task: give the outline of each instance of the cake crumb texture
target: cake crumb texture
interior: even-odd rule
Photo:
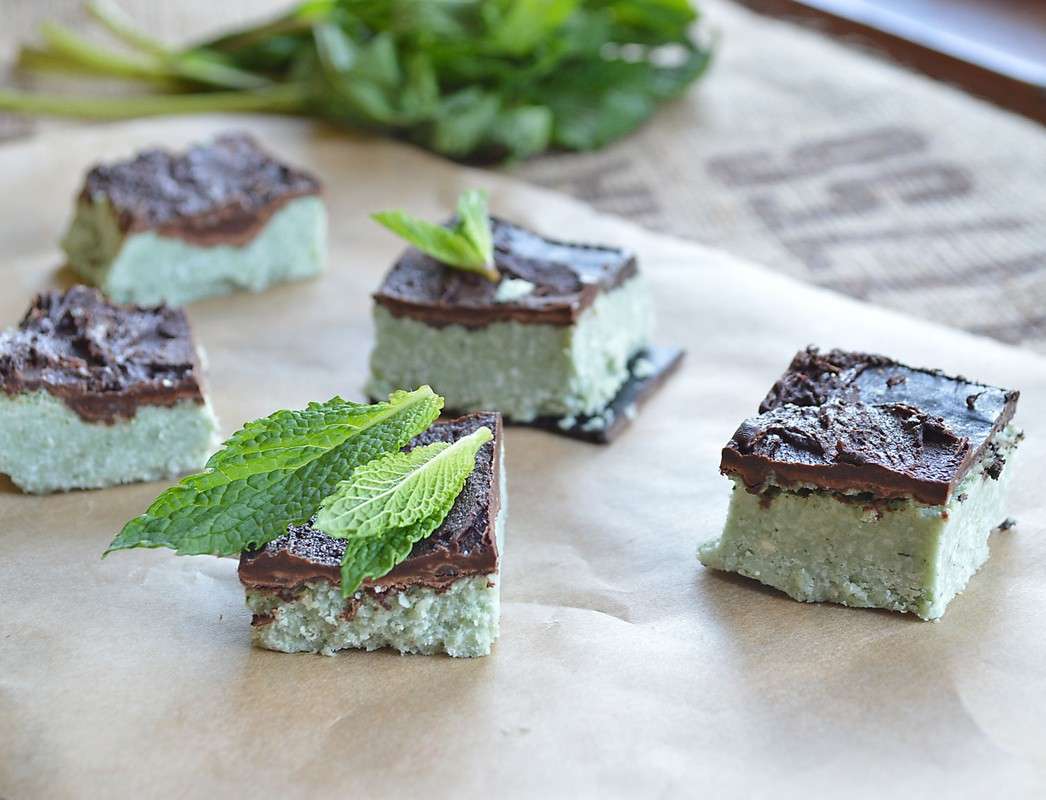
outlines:
[[[18,487],[30,494],[103,487],[133,482],[165,479],[201,469],[217,444],[218,425],[209,403],[182,401],[171,407],[142,405],[133,418],[109,424],[85,422],[63,402],[43,390],[12,396],[0,395],[0,473],[7,474]]]

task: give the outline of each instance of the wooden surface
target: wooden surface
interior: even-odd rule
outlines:
[[[739,0],[757,11],[811,26],[826,33],[881,52],[896,61],[1042,123],[1046,123],[1046,3],[1041,0]]]

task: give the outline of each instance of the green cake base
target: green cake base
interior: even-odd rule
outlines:
[[[0,395],[0,473],[7,474],[18,487],[29,493],[46,493],[75,489],[97,488],[133,482],[166,479],[202,468],[218,441],[218,425],[210,405],[185,400],[172,407],[141,406],[133,418],[112,424],[86,422],[61,401],[43,390],[11,397]]]
[[[631,375],[628,364],[651,340],[652,308],[647,286],[637,277],[598,297],[573,326],[500,322],[472,330],[460,325],[434,327],[412,319],[394,316],[382,306],[375,307],[376,344],[371,357],[371,376],[366,389],[370,397],[385,397],[395,388],[429,385],[445,398],[446,407],[461,411],[497,410],[514,422],[527,422],[544,417],[564,418],[597,415],[610,404]]]
[[[1007,463],[998,479],[992,479],[984,471],[992,454],[973,466],[946,506],[930,506],[906,499],[870,503],[859,496],[843,497],[815,490],[790,491],[771,487],[765,495],[752,494],[736,484],[722,537],[700,546],[699,559],[705,566],[748,576],[804,602],[832,602],[855,607],[879,608],[912,613],[926,620],[941,618],[950,602],[989,557],[988,534],[1004,520],[1007,488],[1013,473],[1012,458],[1022,434],[1011,425],[996,436],[994,443]]]
[[[443,652],[456,657],[474,657],[488,655],[498,634],[500,610],[500,588],[495,574],[475,576],[458,580],[442,593],[423,586],[392,594],[383,605],[371,595],[365,595],[351,619],[344,618],[345,603],[337,586],[323,580],[306,583],[292,602],[283,601],[271,592],[247,591],[247,604],[253,614],[273,616],[272,622],[251,627],[254,643],[261,647],[286,653],[309,652],[331,655],[342,649],[364,649],[369,651],[389,647],[404,653],[432,655]]]
[[[110,207],[106,202],[80,203],[73,221],[62,243],[70,266],[86,280],[99,288],[115,302],[143,305],[182,305],[205,297],[222,295],[241,290],[257,292],[278,283],[311,277],[322,271],[325,262],[327,219],[322,199],[311,195],[292,200],[275,213],[254,238],[243,246],[221,245],[206,247],[193,245],[179,238],[164,236],[149,231],[123,236]]]

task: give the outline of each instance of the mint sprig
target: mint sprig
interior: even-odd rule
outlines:
[[[440,442],[382,456],[358,468],[322,503],[313,525],[331,537],[345,539],[347,543],[341,566],[341,587],[343,596],[352,595],[364,579],[383,576],[408,556],[414,544],[434,532],[449,513],[466,480],[475,467],[475,459],[480,448],[494,437],[488,427],[483,427],[451,444]]]
[[[69,71],[80,79],[125,80],[143,84],[145,91],[118,97],[109,92],[77,93],[48,94],[0,88],[0,111],[100,118],[211,111],[267,111],[319,117],[340,125],[409,141],[451,158],[473,162],[524,159],[549,149],[592,150],[634,131],[662,104],[680,95],[707,69],[712,47],[694,37],[697,14],[690,0],[482,0],[431,2],[412,0],[297,0],[282,16],[180,46],[159,41],[107,1],[93,0],[88,7],[101,30],[84,31],[51,23],[43,26],[39,45],[22,47],[16,65],[21,71]],[[108,33],[118,41],[109,43],[99,33]]]
[[[499,281],[500,275],[494,265],[491,225],[485,193],[478,190],[466,190],[459,198],[457,208],[457,218],[453,227],[447,227],[428,222],[398,210],[379,212],[372,215],[373,219],[409,242],[421,251],[447,266],[476,273],[494,282]]]
[[[311,403],[304,410],[282,411],[243,426],[206,464],[205,469],[161,493],[145,513],[129,521],[105,552],[138,547],[169,547],[182,555],[207,554],[232,557],[244,550],[258,548],[284,533],[288,525],[305,522],[342,480],[354,470],[385,453],[397,451],[436,420],[444,401],[426,385],[412,392],[396,391],[384,402],[368,405],[349,402],[337,397],[325,403]]]

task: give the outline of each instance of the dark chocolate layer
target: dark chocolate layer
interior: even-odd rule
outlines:
[[[758,491],[771,481],[781,486],[810,485],[836,492],[869,492],[879,498],[910,497],[930,505],[946,504],[955,486],[985,450],[993,436],[1012,419],[1020,393],[945,375],[937,370],[912,368],[882,356],[834,350],[824,355],[812,347],[796,355],[789,368],[760,405],[760,414],[743,422],[722,452],[721,472],[739,476],[751,491]]]
[[[443,589],[461,578],[494,573],[498,566],[498,551],[494,524],[500,505],[499,473],[500,469],[501,417],[495,413],[476,413],[458,419],[436,422],[429,430],[412,440],[407,449],[439,441],[453,442],[486,425],[494,434],[494,439],[481,447],[476,457],[476,466],[441,526],[430,536],[416,543],[408,557],[384,577],[364,581],[360,590],[381,595],[415,586]],[[257,551],[242,553],[238,576],[247,588],[292,591],[307,581],[322,579],[340,585],[340,565],[346,544],[306,525],[290,526],[287,533]]]
[[[197,145],[180,154],[157,149],[143,151],[131,160],[93,167],[88,174],[79,199],[88,202],[106,200],[114,209],[120,229],[125,232],[151,230],[204,246],[223,244],[241,245],[253,238],[275,212],[293,198],[320,193],[320,182],[312,175],[279,162],[259,147],[249,135],[227,133],[208,144]]]
[[[408,249],[390,271],[374,297],[375,301],[397,316],[409,317],[435,326],[457,324],[469,327],[481,327],[494,322],[513,321],[530,324],[570,325],[592,304],[599,293],[618,286],[637,273],[636,259],[632,253],[617,248],[565,243],[547,239],[515,225],[494,218],[493,229],[496,267],[503,277],[526,280],[536,286],[531,293],[513,301],[500,303],[495,300],[497,285],[481,276],[445,266],[414,248]]]
[[[18,327],[0,335],[0,388],[8,395],[44,390],[62,400],[85,421],[110,423],[133,416],[141,405],[171,406],[184,399],[203,403],[199,363],[186,316],[183,310],[164,306],[154,307],[121,306],[110,303],[96,290],[77,285],[64,293],[52,290],[38,295]]]

